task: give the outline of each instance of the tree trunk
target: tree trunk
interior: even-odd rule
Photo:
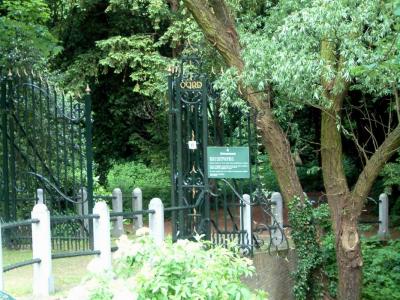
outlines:
[[[321,156],[323,179],[330,209],[336,245],[336,255],[339,279],[338,292],[338,299],[343,300],[359,300],[361,294],[362,260],[359,236],[357,229],[358,218],[361,211],[354,203],[355,199],[352,196],[349,190],[343,166],[343,154],[341,134],[341,112],[344,98],[347,92],[348,84],[340,75],[337,76],[329,81],[322,79],[322,85],[324,88],[324,97],[331,101],[331,107],[326,111],[322,112],[321,129]],[[335,45],[327,41],[321,42],[321,57],[324,61],[326,65],[330,65],[335,67],[338,74],[340,74],[342,61],[341,57],[336,57]]]
[[[357,230],[357,226],[359,214],[352,204],[354,200],[348,188],[344,172],[343,165],[341,135],[340,130],[337,129],[335,116],[338,111],[332,110],[331,113],[322,113],[321,132],[321,150],[322,166],[324,182],[331,214],[333,229],[335,234],[336,254],[339,279],[338,292],[338,299],[343,300],[359,300],[361,293],[362,261],[359,235]]]
[[[292,200],[295,196],[303,198],[303,191],[297,172],[294,160],[290,150],[290,145],[286,135],[278,123],[272,115],[271,109],[266,109],[261,110],[262,113],[258,116],[257,125],[259,127],[262,139],[269,155],[272,167],[276,175],[281,192],[287,203]]]
[[[336,253],[337,257],[338,273],[339,277],[338,294],[338,299],[342,300],[361,299],[362,275],[362,264],[361,245],[357,228],[358,218],[352,219],[350,215],[344,215],[341,219],[341,225],[339,229],[335,231],[336,243],[337,249]]]

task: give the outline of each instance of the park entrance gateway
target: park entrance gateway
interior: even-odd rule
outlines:
[[[251,222],[245,222],[243,218],[251,214],[251,208],[260,198],[262,186],[258,168],[258,147],[254,113],[249,109],[246,113],[236,107],[224,107],[226,113],[222,114],[222,104],[218,92],[213,89],[211,81],[202,69],[201,61],[196,57],[187,57],[182,59],[180,65],[171,69],[169,80],[169,129],[171,172],[172,225],[173,239],[191,238],[198,234],[202,234],[208,239],[217,244],[225,244],[229,241],[237,240],[242,248],[252,251],[252,245],[259,245],[260,240],[253,235]]]

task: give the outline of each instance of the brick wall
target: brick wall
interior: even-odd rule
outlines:
[[[248,286],[254,289],[259,289],[267,291],[269,295],[269,300],[290,300],[294,299],[292,292],[294,283],[291,274],[295,270],[296,264],[296,256],[293,250],[279,253],[275,252],[267,253],[255,253],[253,259],[254,266],[256,267],[256,273],[251,278],[247,278],[243,280]]]

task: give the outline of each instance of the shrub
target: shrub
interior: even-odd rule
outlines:
[[[400,240],[391,240],[386,243],[379,241],[375,238],[362,238],[361,245],[363,260],[363,276],[362,299],[369,300],[400,299],[400,293],[398,288],[400,285]],[[331,297],[336,297],[338,274],[336,262],[335,238],[330,225],[329,211],[326,205],[322,205],[314,211],[314,217],[316,222],[322,227],[324,235],[321,238],[321,243],[322,257],[326,278],[328,282],[326,287]]]
[[[363,292],[362,290],[363,299],[368,300],[400,299],[400,293],[399,289],[400,283],[400,240],[389,241],[386,246],[382,246],[381,242],[374,240],[364,241],[362,246],[363,258],[364,258],[363,277]]]
[[[131,194],[133,189],[137,187],[141,188],[143,192],[144,208],[146,208],[150,200],[156,197],[161,199],[166,207],[170,205],[170,183],[169,170],[166,168],[151,168],[140,162],[124,162],[122,163],[114,163],[107,175],[107,188],[111,190],[115,188],[120,188],[124,194]]]
[[[253,292],[241,282],[241,276],[249,276],[256,270],[251,264],[251,260],[241,257],[238,252],[221,247],[210,248],[206,243],[181,240],[175,243],[167,241],[161,246],[155,244],[150,237],[140,237],[133,241],[124,236],[117,242],[119,249],[115,254],[115,274],[105,274],[96,277],[96,284],[91,283],[90,300],[125,299],[166,299],[202,299],[219,299],[234,300],[267,299],[264,292]]]

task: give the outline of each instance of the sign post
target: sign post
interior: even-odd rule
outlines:
[[[233,178],[237,179],[242,178],[250,178],[250,166],[249,151],[249,147],[207,147],[208,176],[210,178]]]

